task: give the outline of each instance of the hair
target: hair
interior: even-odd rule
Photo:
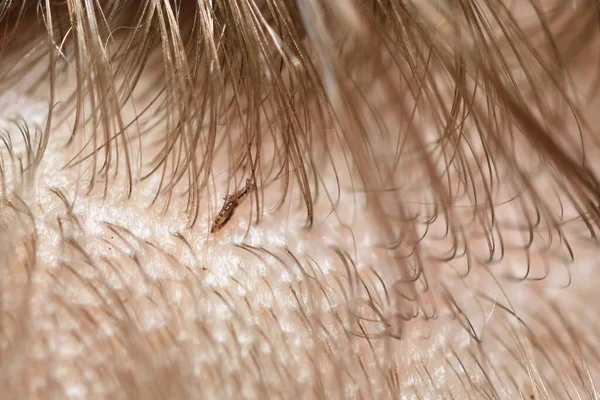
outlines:
[[[272,397],[418,397],[537,398],[596,397],[600,358],[596,350],[599,312],[584,299],[595,294],[594,252],[600,219],[600,190],[597,177],[598,133],[596,118],[600,3],[595,0],[325,0],[95,0],[15,0],[0,2],[0,90],[7,104],[0,154],[0,292],[0,378],[11,398],[117,397],[121,398]],[[254,182],[246,200],[230,204],[227,195],[243,190],[245,182]],[[210,233],[214,221],[227,209],[224,229]]]

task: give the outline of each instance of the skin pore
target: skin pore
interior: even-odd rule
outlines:
[[[598,3],[592,0],[496,1],[304,0],[158,1],[20,1],[1,4],[0,113],[0,379],[6,398],[113,399],[256,398],[546,399],[597,398],[600,374],[597,245],[600,197],[597,182]]]

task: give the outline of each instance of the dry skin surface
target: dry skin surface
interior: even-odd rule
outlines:
[[[0,1],[0,158],[0,385],[6,399],[362,398],[593,399],[600,397],[600,306],[597,231],[599,227],[597,77],[600,7],[596,1],[416,1],[382,0],[80,1]]]

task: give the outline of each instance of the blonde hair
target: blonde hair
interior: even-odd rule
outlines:
[[[47,102],[47,117],[37,130],[20,124],[28,149],[25,163],[8,146],[2,157],[21,170],[10,174],[3,166],[2,184],[5,218],[27,219],[35,201],[28,201],[20,190],[33,182],[13,177],[34,174],[56,139],[73,157],[59,166],[76,176],[76,198],[100,188],[104,197],[118,192],[129,200],[142,183],[154,210],[181,212],[186,224],[177,235],[180,245],[192,249],[194,240],[209,237],[210,226],[222,203],[216,193],[235,192],[249,178],[257,188],[249,195],[253,225],[299,192],[307,230],[325,215],[316,213],[316,199],[323,195],[333,212],[346,195],[365,207],[362,216],[374,226],[372,248],[356,243],[335,253],[354,286],[348,293],[346,334],[360,337],[364,347],[381,338],[401,339],[406,328],[432,304],[444,304],[478,345],[483,343],[456,299],[441,265],[446,265],[466,282],[473,267],[509,282],[540,278],[529,266],[533,257],[569,262],[573,259],[572,241],[595,240],[600,214],[600,192],[594,163],[598,136],[592,106],[598,87],[594,51],[598,49],[598,2],[591,0],[508,1],[312,0],[82,1],[21,0],[1,3],[0,82],[4,91],[15,90]],[[245,395],[239,376],[229,379],[221,366],[213,371],[228,390],[202,392],[203,378],[185,375],[186,371],[167,372],[162,391],[154,393],[141,368],[153,350],[136,348],[137,329],[123,323],[123,352],[131,352],[133,378],[120,376],[113,381],[128,397],[151,396]],[[556,398],[559,389],[546,383],[528,352],[526,327],[505,324],[513,339],[510,352],[528,372],[535,395]],[[79,255],[57,262],[87,283],[75,264],[98,265],[102,257],[91,253],[75,234],[66,234],[60,224],[61,240]],[[4,262],[11,271],[17,259],[35,270],[39,227],[29,221],[28,242],[15,247],[8,235],[3,245],[12,255],[16,247],[26,249],[26,256],[8,255]],[[129,243],[124,254],[151,243],[112,221],[102,228]],[[488,380],[485,390],[470,381],[472,392],[497,397],[510,384],[484,373]],[[356,270],[355,259],[372,251],[383,254],[367,279]],[[398,363],[383,374],[389,386],[383,394],[395,398],[401,395]],[[519,252],[528,267],[522,275],[507,267],[496,271],[506,254]],[[477,292],[478,299],[519,318],[508,295],[502,301]],[[596,391],[584,362],[575,374],[591,398]],[[125,301],[105,281],[101,296],[109,308]],[[62,188],[51,188],[72,217],[75,200]],[[279,396],[263,376],[253,389],[261,395]],[[326,397],[329,390],[322,381],[311,394]],[[243,245],[245,251],[271,253],[267,247]],[[19,378],[9,385],[13,393],[24,393]],[[30,304],[22,299],[22,315],[28,315]],[[338,376],[337,383],[342,397],[345,378]],[[364,371],[383,369],[375,360]],[[324,174],[335,177],[336,184],[325,183]],[[150,377],[164,372],[153,364]],[[382,293],[376,301],[367,287]],[[266,189],[278,195],[265,200]],[[353,303],[352,296],[371,299]]]

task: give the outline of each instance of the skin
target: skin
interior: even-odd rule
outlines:
[[[442,217],[430,225],[422,243],[424,258],[423,278],[413,285],[406,283],[411,271],[400,267],[399,255],[410,254],[412,243],[406,238],[396,252],[385,249],[383,225],[354,165],[346,167],[348,153],[340,146],[324,147],[327,141],[315,142],[314,153],[329,152],[330,162],[317,162],[320,190],[314,201],[314,221],[309,230],[298,183],[291,181],[291,194],[280,204],[282,180],[259,182],[215,235],[210,233],[225,196],[239,191],[247,177],[228,172],[239,149],[227,146],[213,162],[214,178],[198,200],[202,205],[198,223],[191,227],[182,183],[166,208],[154,195],[161,176],[133,180],[132,198],[126,198],[128,180],[122,175],[96,176],[90,191],[87,164],[63,168],[85,141],[82,137],[69,144],[68,124],[55,126],[45,152],[37,165],[26,150],[41,137],[32,129],[25,135],[11,119],[18,115],[30,126],[43,125],[48,113],[41,95],[20,92],[17,88],[0,96],[6,141],[3,150],[5,184],[0,219],[0,297],[1,301],[0,382],[8,398],[170,398],[496,398],[517,399],[596,398],[600,374],[598,289],[598,245],[575,214],[550,167],[524,143],[521,161],[525,170],[537,173],[535,182],[557,215],[564,212],[564,241],[543,224],[536,228],[531,246],[522,230],[507,228],[502,238],[506,250],[492,262],[485,262],[490,250],[481,226],[472,224],[470,210],[456,212],[457,223],[466,225],[465,240],[473,251],[471,260],[458,256],[445,258],[452,246]],[[409,216],[394,214],[393,202],[382,195],[386,218],[397,226],[424,229],[419,221],[431,215],[423,175],[424,165],[407,160],[400,168],[398,181],[407,187],[403,201],[414,205]],[[495,218],[511,227],[525,220],[518,205],[496,201]],[[581,91],[593,79],[589,61],[572,72]],[[373,140],[382,165],[391,160],[390,142]],[[132,151],[132,158],[149,159],[161,149],[150,145]],[[498,199],[515,198],[511,182],[499,181]],[[583,109],[594,126],[595,99]],[[257,200],[264,205],[259,223],[255,222]],[[381,94],[375,89],[368,100],[374,105]],[[592,147],[586,155],[594,161],[598,153]],[[160,138],[160,125],[149,134]],[[524,195],[526,206],[536,203]]]
[[[511,270],[516,278],[525,276],[524,256],[517,251],[509,252],[501,263],[491,268],[476,267],[464,278],[465,262],[453,263],[456,271],[432,262],[428,307],[406,323],[397,315],[384,324],[369,304],[389,302],[406,307],[392,291],[398,273],[386,266],[386,255],[369,249],[374,229],[360,200],[351,203],[352,194],[344,192],[336,214],[357,216],[350,226],[327,214],[328,202],[316,202],[318,219],[310,231],[302,227],[303,214],[294,203],[266,216],[259,226],[248,226],[252,202],[244,201],[219,236],[205,235],[209,218],[193,230],[186,230],[179,203],[165,214],[147,206],[151,199],[141,194],[127,202],[116,196],[103,199],[101,193],[78,194],[76,174],[56,170],[69,151],[58,146],[49,152],[36,179],[22,176],[21,198],[33,215],[15,209],[2,211],[4,260],[3,291],[5,342],[3,349],[3,382],[15,396],[88,398],[121,397],[135,398],[260,397],[266,395],[287,398],[302,395],[310,397],[398,397],[481,396],[551,398],[563,398],[573,392],[592,398],[597,369],[594,351],[597,310],[585,306],[596,301],[596,246],[583,239],[572,244],[577,260],[566,267],[556,260],[533,256],[530,279],[522,281],[504,276]],[[35,229],[37,256],[35,263],[23,256]],[[527,371],[524,365],[529,356],[539,370]],[[551,265],[548,278],[537,281],[545,272],[544,261]],[[531,386],[530,376],[540,381],[540,389]],[[278,189],[265,190],[266,200]],[[64,198],[53,192],[58,184]],[[358,313],[366,320],[359,324]]]

